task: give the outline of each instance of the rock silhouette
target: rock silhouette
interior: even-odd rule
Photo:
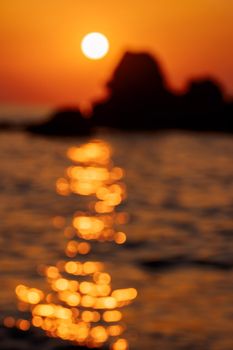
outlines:
[[[181,98],[181,104],[178,112],[181,116],[181,125],[178,127],[182,128],[181,127],[193,130],[201,130],[205,131],[212,130],[220,131],[227,130],[227,126],[230,127],[230,125],[227,125],[227,118],[224,111],[225,103],[223,93],[218,83],[214,81],[207,78],[196,81],[191,81],[188,85],[187,91]]]
[[[35,133],[47,135],[69,136],[82,135],[89,135],[91,131],[91,127],[90,122],[87,118],[84,118],[79,109],[73,108],[64,108],[57,111],[46,121],[40,124],[32,125],[28,126],[28,131]]]
[[[123,57],[116,69],[111,80],[107,85],[109,92],[109,98],[105,101],[95,104],[93,110],[92,122],[94,126],[104,126],[128,130],[185,129],[203,131],[225,131],[232,132],[231,117],[233,111],[232,104],[224,101],[223,93],[218,83],[209,79],[203,79],[199,81],[191,81],[188,86],[187,92],[180,95],[176,94],[168,88],[165,77],[159,64],[149,53],[133,53],[127,52]]]
[[[110,93],[110,97],[107,101],[94,106],[92,121],[95,126],[104,126],[120,128],[129,130],[134,129],[140,129],[155,128],[159,120],[164,114],[168,115],[171,110],[175,102],[173,94],[168,90],[165,79],[158,62],[150,55],[146,53],[142,53],[136,54],[127,52],[123,57],[116,69],[111,80],[107,85]]]

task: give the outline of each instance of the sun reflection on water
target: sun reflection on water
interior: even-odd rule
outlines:
[[[127,222],[127,214],[114,210],[126,199],[126,189],[123,182],[124,172],[120,167],[115,167],[111,159],[112,149],[108,144],[102,141],[93,141],[78,147],[71,147],[67,153],[68,158],[72,161],[72,165],[67,168],[64,177],[57,180],[56,189],[58,194],[66,196],[72,193],[83,196],[88,196],[92,197],[87,210],[74,214],[70,228],[65,226],[65,220],[61,217],[55,217],[53,222],[56,227],[64,230],[64,234],[68,241],[65,248],[66,261],[60,261],[54,266],[48,266],[42,270],[48,284],[49,292],[46,293],[36,288],[31,288],[21,284],[16,287],[16,294],[19,304],[19,310],[31,313],[31,323],[34,327],[42,328],[50,337],[56,337],[93,348],[102,346],[107,342],[112,350],[128,350],[128,343],[126,339],[122,338],[122,334],[125,330],[125,326],[122,322],[123,316],[121,308],[132,302],[138,296],[135,288],[113,289],[111,275],[105,271],[105,266],[103,262],[87,260],[82,260],[92,251],[92,241],[102,242],[111,241],[120,245],[125,243],[126,235],[118,226]],[[22,319],[15,321],[9,317],[4,320],[7,327],[16,326],[22,330],[27,330],[30,326],[30,322]]]

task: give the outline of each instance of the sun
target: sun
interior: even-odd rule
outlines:
[[[102,34],[97,32],[93,32],[88,34],[83,38],[83,39],[81,43],[81,48],[84,55],[90,59],[97,60],[102,58],[108,53],[109,49],[109,42],[105,35]]]

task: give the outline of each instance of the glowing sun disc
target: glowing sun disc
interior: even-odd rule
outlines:
[[[102,34],[97,32],[93,32],[86,35],[83,39],[81,43],[81,48],[84,55],[89,58],[95,60],[100,59],[106,55],[108,53],[109,49],[109,43],[107,38]]]

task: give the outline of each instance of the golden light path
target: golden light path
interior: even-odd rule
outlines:
[[[97,32],[93,32],[86,35],[83,39],[81,43],[81,48],[84,55],[89,58],[95,60],[101,59],[102,58],[108,53],[109,49],[109,42],[105,35],[102,34]]]
[[[73,164],[67,169],[63,178],[58,179],[56,184],[57,192],[61,195],[66,196],[72,193],[78,195],[94,197],[94,201],[88,211],[75,213],[70,226],[64,229],[64,233],[68,240],[65,250],[66,259],[44,269],[44,273],[50,291],[46,293],[36,288],[31,288],[21,284],[16,287],[16,294],[19,301],[19,311],[28,311],[31,316],[31,322],[25,319],[16,320],[16,326],[22,330],[27,330],[32,325],[41,328],[51,337],[56,337],[93,348],[99,348],[107,342],[112,350],[128,350],[128,341],[121,336],[126,327],[122,322],[123,315],[120,309],[129,304],[137,297],[137,291],[133,288],[129,288],[113,290],[111,282],[111,275],[105,271],[104,262],[92,261],[83,258],[91,251],[91,241],[105,242],[110,241],[120,245],[126,241],[126,234],[117,228],[127,222],[127,214],[114,210],[126,198],[126,190],[122,180],[125,172],[120,168],[114,166],[111,157],[111,149],[109,145],[101,141],[93,141],[82,146],[69,148],[67,155]],[[8,317],[5,321],[6,326],[15,326],[14,320]],[[63,222],[62,218],[58,217],[53,221],[59,228]]]

